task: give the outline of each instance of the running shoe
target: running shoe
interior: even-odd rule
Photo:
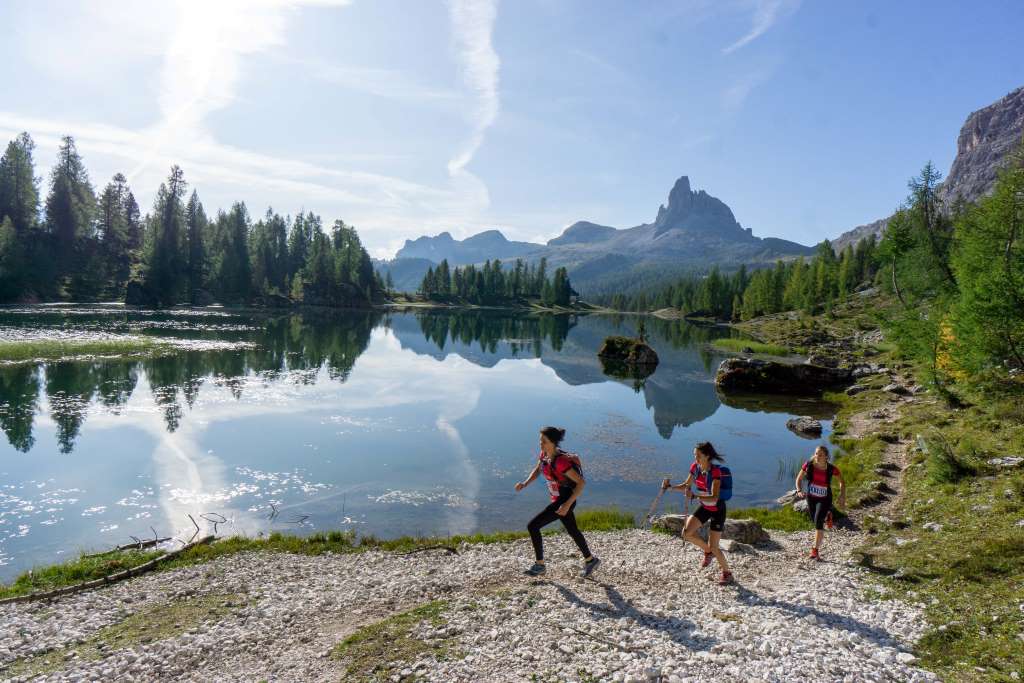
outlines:
[[[582,570],[581,574],[582,578],[588,578],[594,570],[598,567],[600,563],[600,559],[596,557],[592,557],[590,560],[586,561]]]
[[[700,565],[701,568],[705,568],[709,566],[713,558],[713,554],[709,552],[705,552],[704,556]]]
[[[812,547],[810,551],[809,558],[815,560],[820,560],[818,548],[814,547]]]
[[[718,581],[718,585],[728,585],[734,583],[734,579],[732,573],[728,571],[723,571]]]
[[[545,564],[539,563],[534,563],[529,569],[524,572],[526,576],[540,576],[544,574],[546,570]]]

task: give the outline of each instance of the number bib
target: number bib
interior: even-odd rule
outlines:
[[[828,488],[829,487],[811,483],[808,487],[809,495],[816,497],[826,497],[828,494]]]
[[[559,497],[560,491],[559,485],[557,481],[547,480],[547,485],[549,492],[553,499]]]

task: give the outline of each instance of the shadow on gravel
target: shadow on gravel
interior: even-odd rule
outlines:
[[[636,607],[612,586],[608,584],[596,582],[604,591],[610,604],[586,601],[569,588],[553,582],[547,582],[555,587],[566,601],[586,609],[598,620],[627,618],[631,617],[643,626],[664,632],[676,643],[696,651],[709,649],[718,641],[713,638],[692,636],[696,625],[691,621],[674,617],[661,617],[641,611]]]
[[[802,618],[812,614],[817,621],[818,625],[852,632],[870,640],[879,645],[891,645],[896,639],[886,631],[853,618],[840,615],[804,605],[797,604],[774,598],[766,598],[755,592],[740,585],[737,592],[737,600],[748,605],[768,607],[774,607]]]

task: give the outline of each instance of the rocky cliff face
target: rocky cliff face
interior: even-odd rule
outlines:
[[[962,128],[957,143],[957,155],[943,186],[943,193],[948,202],[960,198],[969,202],[976,201],[992,189],[999,169],[1009,154],[1020,145],[1024,134],[1024,86],[1010,93],[995,103],[971,114]]]
[[[998,101],[971,114],[961,129],[957,144],[957,155],[939,192],[948,205],[959,199],[973,203],[992,190],[999,170],[1009,154],[1020,145],[1024,134],[1024,86],[1013,91]],[[838,254],[848,245],[853,245],[873,234],[880,238],[888,224],[889,218],[884,218],[855,228],[842,234],[832,242]]]
[[[654,236],[656,237],[670,230],[677,230],[714,236],[719,239],[733,239],[747,241],[751,236],[748,231],[744,231],[727,205],[719,199],[710,195],[703,190],[696,192],[691,190],[689,177],[683,176],[678,179],[670,192],[667,206],[660,205],[654,224]]]

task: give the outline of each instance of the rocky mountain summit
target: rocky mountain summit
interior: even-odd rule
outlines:
[[[1006,157],[1020,145],[1024,134],[1024,86],[1010,93],[995,103],[970,114],[961,130],[957,142],[957,154],[943,186],[943,194],[950,202],[959,198],[969,202],[976,201],[992,189],[999,169]]]
[[[393,261],[378,263],[378,269],[409,272],[404,261],[412,258],[425,259],[436,264],[446,258],[450,265],[478,264],[490,259],[512,260],[519,257],[533,263],[547,257],[550,267],[565,266],[577,287],[586,292],[588,285],[607,282],[607,278],[667,269],[676,274],[686,269],[703,268],[712,262],[727,268],[745,264],[770,263],[778,259],[812,254],[813,248],[777,238],[756,238],[750,228],[743,228],[725,202],[703,190],[693,190],[688,176],[681,176],[669,193],[667,204],[660,205],[653,222],[622,229],[586,221],[573,223],[558,236],[544,244],[510,241],[497,230],[486,231],[459,241],[447,232],[406,242]],[[399,286],[411,284],[403,278]]]
[[[970,114],[961,129],[957,142],[957,154],[941,189],[941,194],[948,204],[958,200],[975,202],[992,190],[1000,168],[1009,153],[1019,146],[1024,135],[1024,87],[1020,87],[992,104]],[[889,218],[884,218],[855,228],[842,234],[831,243],[838,254],[848,245],[853,245],[873,235],[880,239],[888,224]]]

